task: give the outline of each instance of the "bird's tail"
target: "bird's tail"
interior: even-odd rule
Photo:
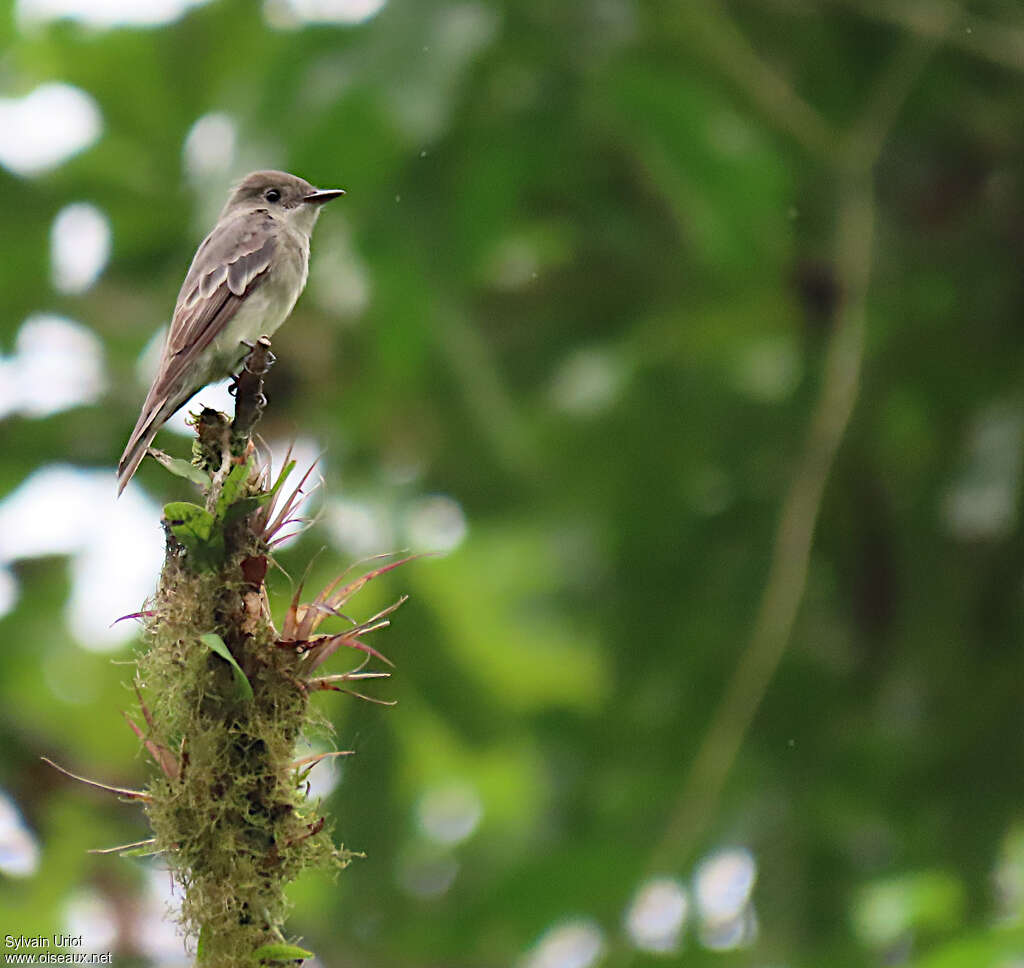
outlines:
[[[187,400],[188,396],[178,399],[174,398],[157,401],[155,406],[145,406],[132,433],[118,466],[118,495],[121,494],[133,476],[147,452],[150,445],[161,427]]]

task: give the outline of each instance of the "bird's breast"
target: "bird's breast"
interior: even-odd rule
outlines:
[[[239,347],[243,341],[252,342],[264,335],[272,336],[291,312],[306,283],[308,272],[308,240],[291,238],[286,234],[280,241],[272,264],[263,277],[243,296],[237,312],[215,341],[217,355],[225,360],[230,368],[245,354]]]

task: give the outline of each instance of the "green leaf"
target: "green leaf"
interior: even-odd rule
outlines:
[[[174,458],[164,452],[151,448],[150,453],[163,467],[173,474],[190,481],[203,488],[209,488],[211,484],[210,476],[204,471],[190,462],[179,458]]]
[[[289,460],[283,467],[271,489],[261,496],[261,501],[265,502],[271,499],[278,491],[297,464],[297,460]]]
[[[207,633],[200,636],[200,641],[230,664],[234,673],[239,698],[250,700],[254,697],[252,688],[247,678],[221,637],[215,633]]]
[[[197,542],[205,542],[209,541],[214,525],[214,516],[201,507],[191,502],[169,502],[164,508],[164,517],[174,534],[186,544],[190,541]]]
[[[957,926],[963,921],[966,899],[963,884],[956,875],[943,871],[923,871],[906,873],[873,881],[862,887],[854,899],[851,913],[855,930],[865,943],[882,949],[912,932],[917,936],[930,930],[937,932]]]
[[[217,527],[213,515],[200,506],[187,502],[171,502],[164,506],[164,518],[172,534],[188,551],[196,568],[207,570],[215,566],[222,560],[224,551],[223,536]]]
[[[1001,927],[996,926],[982,933],[974,933],[954,939],[930,951],[913,962],[914,968],[975,968],[980,965],[1011,965],[1024,949],[1024,930],[1018,925]]]
[[[225,479],[217,499],[215,515],[216,519],[223,519],[226,512],[239,498],[252,470],[252,458],[243,463],[235,466]]]
[[[313,953],[295,945],[279,943],[263,945],[252,953],[253,958],[259,961],[271,961],[276,962],[306,959],[314,957]]]
[[[236,501],[227,508],[223,516],[223,523],[228,524],[245,517],[257,509],[263,502],[264,495],[246,497]]]

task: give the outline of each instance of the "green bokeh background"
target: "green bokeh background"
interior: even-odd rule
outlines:
[[[371,501],[404,544],[403,521],[423,497],[445,494],[462,508],[468,533],[451,555],[418,561],[381,580],[357,605],[362,618],[404,591],[412,596],[376,643],[398,666],[379,694],[399,701],[392,710],[329,694],[316,700],[353,756],[326,804],[338,840],[368,855],[337,878],[312,876],[295,885],[292,928],[327,966],[515,965],[553,925],[582,917],[603,932],[602,965],[1008,967],[1024,957],[1024,642],[1024,529],[1018,516],[1023,432],[1024,11],[1011,0],[752,0],[645,3],[626,0],[392,0],[364,24],[273,27],[255,2],[215,0],[162,27],[99,30],[68,20],[22,29],[9,2],[0,11],[0,95],[15,98],[52,79],[77,85],[97,100],[105,126],[98,143],[48,173],[25,179],[0,171],[0,352],[9,353],[24,317],[45,310],[72,316],[103,339],[110,388],[100,402],[43,419],[0,419],[0,500],[37,468],[64,461],[111,473],[139,409],[137,357],[169,313],[187,263],[232,179],[255,167],[279,166],[347,192],[317,226],[310,287],[276,341],[267,436],[309,435],[326,450],[324,499]],[[42,847],[37,874],[0,878],[0,935],[64,931],[67,900],[90,891],[121,914],[117,964],[145,965],[131,938],[143,864],[84,851],[147,836],[139,811],[72,785],[39,763],[41,753],[107,782],[140,786],[149,767],[123,721],[131,646],[111,655],[81,650],[61,619],[70,581],[63,558],[15,562],[21,598],[0,624],[0,782]],[[654,873],[690,886],[700,859],[723,847],[745,847],[756,861],[756,936],[730,952],[705,946],[693,906],[679,949],[662,957],[637,951],[622,923],[634,893]],[[794,627],[738,716],[723,704],[756,643],[784,503],[806,476],[828,472],[804,586],[798,571],[776,589],[799,606]],[[52,286],[48,236],[55,213],[71,201],[90,201],[110,217],[114,252],[101,280],[82,296],[62,296]],[[807,434],[830,391],[829,353],[864,324],[863,366],[851,359],[857,402],[834,462],[806,463]],[[238,123],[238,151],[230,169],[189,180],[182,145],[197,118],[222,111]],[[431,842],[416,822],[426,793],[457,787],[480,798],[480,825],[453,847]],[[351,561],[319,525],[280,557],[289,574],[319,583]],[[691,773],[715,722],[738,735],[739,750],[707,753],[720,793]],[[48,685],[54,671],[91,683],[91,701],[72,705]],[[159,501],[182,495],[183,485],[148,465],[137,478]],[[408,890],[410,880],[456,870],[449,888],[429,898]],[[841,227],[860,213],[875,227],[866,243]],[[271,588],[280,615],[291,589],[280,574]]]

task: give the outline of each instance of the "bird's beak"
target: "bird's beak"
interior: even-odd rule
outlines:
[[[322,190],[318,189],[303,197],[304,202],[320,205],[345,194],[345,190],[337,189]]]

